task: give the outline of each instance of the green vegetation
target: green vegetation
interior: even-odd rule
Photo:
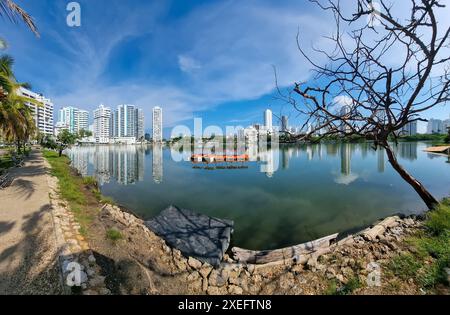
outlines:
[[[58,135],[57,140],[58,146],[59,156],[62,156],[62,151],[67,148],[74,144],[79,137],[79,135],[70,133],[68,130],[64,129]]]
[[[346,295],[351,294],[357,289],[361,287],[361,284],[358,277],[351,277],[353,278],[349,279],[347,283],[340,287],[339,288],[335,279],[334,279],[329,282],[327,288],[324,292],[325,295]]]
[[[1,170],[6,169],[11,167],[15,164],[12,158],[11,154],[7,153],[9,154],[0,155],[0,172],[1,174]]]
[[[405,253],[393,258],[388,265],[388,269],[396,276],[404,280],[412,279],[418,284],[425,288],[430,289],[434,288],[437,284],[445,284],[447,280],[446,268],[450,267],[450,199],[444,199],[441,203],[435,210],[429,212],[424,224],[425,230],[407,240],[411,247],[411,253]]]
[[[123,237],[122,233],[120,231],[111,228],[106,231],[106,237],[114,242],[115,242],[122,239]]]
[[[82,229],[85,232],[89,223],[93,220],[93,215],[88,207],[88,201],[82,189],[84,185],[83,179],[81,177],[73,175],[70,165],[70,160],[65,156],[59,156],[58,153],[52,151],[44,150],[43,154],[52,167],[51,172],[52,175],[57,177],[59,181],[59,190],[62,198],[68,202],[70,209],[74,214]]]
[[[436,145],[445,144],[446,140],[446,135],[444,134],[416,134],[418,135],[408,136],[403,136],[399,138],[399,141],[411,142],[422,141],[432,141],[433,145]]]
[[[88,227],[98,210],[98,203],[105,203],[114,204],[114,200],[101,194],[99,189],[97,180],[93,177],[90,176],[86,177],[76,176],[70,166],[70,161],[68,157],[64,155],[61,156],[56,152],[48,150],[44,150],[43,153],[44,157],[48,160],[52,168],[51,173],[59,179],[59,190],[62,198],[68,202],[70,209],[74,214],[81,227],[80,231],[83,235],[87,236]]]
[[[98,184],[96,179],[94,178],[96,177],[90,176],[85,176],[87,177],[83,177],[83,182],[85,185],[92,186],[97,186]]]

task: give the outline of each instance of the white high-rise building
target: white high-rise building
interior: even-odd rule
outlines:
[[[109,136],[114,142],[123,143],[134,143],[143,139],[144,137],[144,115],[142,109],[137,108],[133,105],[123,104],[125,105],[119,105],[116,110],[111,112],[110,121],[110,127]]]
[[[442,120],[436,119],[429,119],[427,127],[427,134],[441,134],[446,132],[443,129],[443,124]]]
[[[30,108],[34,118],[37,130],[41,133],[47,135],[53,135],[53,104],[50,100],[46,98],[41,94],[36,93],[22,87],[19,87],[19,94],[26,97],[33,99],[42,104],[40,107],[39,104],[35,104],[28,102],[25,104]]]
[[[266,109],[264,112],[264,125],[265,129],[269,132],[271,132],[273,128],[272,119],[272,111],[270,109]]]
[[[109,143],[110,139],[110,131],[111,109],[101,104],[98,108],[94,110],[93,115],[94,113],[94,131],[93,131],[95,139],[97,143]]]
[[[153,117],[152,124],[153,138],[153,142],[159,143],[162,142],[163,138],[162,127],[162,108],[157,106],[153,108]]]
[[[447,119],[443,121],[443,133],[447,133],[450,127],[450,119]]]
[[[417,121],[413,121],[406,124],[401,130],[401,135],[408,136],[412,136],[417,134]]]
[[[114,113],[114,137],[118,138],[123,137],[131,137],[136,138],[136,110],[134,105],[124,104],[126,105],[119,105]]]
[[[85,110],[78,109],[77,114],[76,120],[77,122],[76,127],[76,131],[79,132],[82,130],[88,131],[89,129],[89,112]]]

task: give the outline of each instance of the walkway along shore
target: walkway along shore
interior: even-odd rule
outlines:
[[[58,250],[56,245],[51,213],[52,209],[49,197],[49,191],[47,179],[47,173],[48,169],[39,151],[33,150],[22,167],[9,169],[9,174],[13,179],[11,185],[0,190],[0,294],[59,294],[63,292],[58,264],[56,259]]]

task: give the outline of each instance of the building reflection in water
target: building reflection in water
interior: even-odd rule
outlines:
[[[402,158],[408,160],[413,161],[417,159],[417,153],[418,147],[416,142],[402,142],[400,143],[399,143],[396,149],[397,154]]]
[[[377,153],[377,168],[379,173],[383,173],[385,169],[385,151],[383,148],[379,147],[378,146]]]
[[[337,177],[336,175],[335,181],[337,184],[341,184],[348,185],[353,182],[359,177],[357,173],[352,173],[351,168],[352,145],[348,143],[342,143],[340,147],[341,168],[340,173]]]
[[[150,149],[152,156],[152,174],[154,182],[158,184],[163,181],[163,146],[156,144],[152,147],[147,147],[131,145],[114,145],[80,146],[66,152],[72,162],[72,165],[84,176],[91,174],[97,179],[100,185],[114,180],[124,185],[132,184],[144,180],[145,162],[145,156],[150,154]],[[307,160],[338,157],[340,158],[340,171],[336,172],[335,183],[348,185],[358,178],[358,174],[353,172],[351,167],[352,155],[357,147],[363,159],[369,154],[377,158],[377,169],[379,173],[385,172],[385,150],[381,148],[374,152],[368,144],[332,143],[324,145],[293,145],[269,146],[258,143],[249,143],[245,149],[249,162],[259,162],[261,172],[265,173],[268,178],[273,177],[278,170],[281,158],[281,168],[286,171],[290,167],[290,158],[304,156]],[[417,159],[418,143],[400,143],[395,149],[397,156],[403,159],[412,160]],[[175,150],[180,156],[175,162],[190,160],[191,153],[186,151],[179,152]],[[174,152],[172,147],[171,152],[173,158]],[[436,157],[430,154],[430,158]]]
[[[110,182],[113,179],[124,185],[132,184],[136,182],[144,180],[145,160],[145,152],[143,147],[131,145],[117,145],[113,146],[105,145],[97,146],[81,146],[68,151],[67,154],[71,160],[74,167],[84,176],[89,175],[89,167],[92,167],[92,175],[96,178],[100,185]]]
[[[155,144],[153,145],[152,154],[152,174],[154,182],[158,184],[162,182],[163,178],[163,149],[161,144]]]

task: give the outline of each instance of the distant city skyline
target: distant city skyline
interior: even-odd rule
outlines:
[[[33,90],[43,94],[53,102],[56,108],[70,105],[91,112],[101,103],[112,108],[120,104],[135,104],[143,110],[145,117],[151,117],[153,107],[164,103],[164,136],[168,137],[168,130],[178,124],[189,124],[194,117],[203,117],[208,125],[229,125],[263,123],[260,113],[269,107],[276,116],[289,115],[291,126],[298,126],[302,124],[292,107],[274,99],[276,92],[273,65],[276,69],[279,88],[292,87],[294,82],[306,82],[312,78],[309,66],[298,54],[295,37],[299,28],[307,50],[323,43],[322,37],[334,29],[333,21],[309,2],[289,0],[283,1],[267,0],[234,6],[217,1],[206,4],[202,1],[133,1],[128,10],[123,10],[119,0],[91,1],[81,0],[82,24],[78,29],[66,26],[66,2],[52,1],[45,5],[32,1],[23,3],[24,8],[34,16],[42,37],[37,39],[24,27],[18,27],[5,19],[0,20],[9,47],[4,51],[15,58],[15,72],[19,81],[32,83]],[[448,106],[439,106],[424,113],[423,118],[447,118],[450,112]],[[151,132],[151,122],[148,118],[143,132]],[[267,11],[280,19],[266,19]],[[418,128],[421,133],[427,124],[419,122]],[[247,32],[242,36],[243,28]]]

